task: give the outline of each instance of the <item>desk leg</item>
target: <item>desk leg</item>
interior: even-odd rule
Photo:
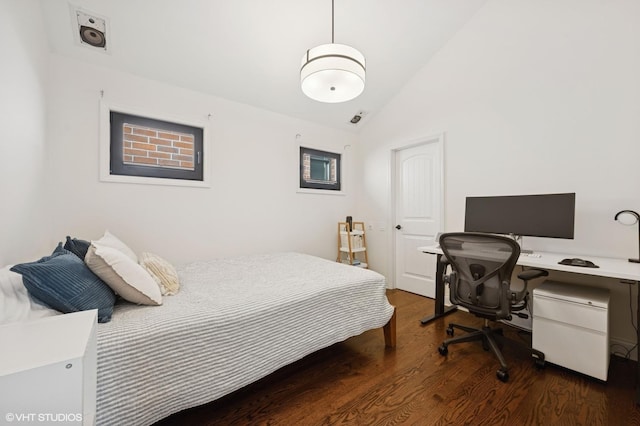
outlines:
[[[435,292],[435,311],[433,315],[427,316],[421,319],[421,324],[426,324],[457,310],[456,306],[445,307],[444,301],[445,295],[445,285],[443,279],[445,270],[445,266],[441,261],[442,255],[438,254],[436,259],[437,265],[436,269]]]
[[[636,394],[635,401],[637,405],[640,405],[640,356],[639,354],[636,369]],[[636,324],[640,325],[640,281],[636,281],[637,293],[637,301]],[[637,330],[636,343],[640,345],[640,326],[637,325]],[[638,346],[636,350],[638,354],[640,352],[640,346]]]

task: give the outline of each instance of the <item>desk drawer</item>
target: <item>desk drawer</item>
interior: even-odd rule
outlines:
[[[608,334],[567,324],[536,316],[533,320],[533,332],[532,347],[544,353],[546,361],[606,381],[608,375],[609,359],[610,359]]]
[[[537,317],[544,318],[563,323],[605,333],[608,331],[608,309],[597,307],[543,296],[535,295],[533,305],[533,318]]]
[[[577,326],[583,328],[608,333],[609,328],[608,311],[610,295],[607,289],[584,286],[551,281],[548,280],[533,290],[533,307],[532,316],[544,318],[559,322]]]

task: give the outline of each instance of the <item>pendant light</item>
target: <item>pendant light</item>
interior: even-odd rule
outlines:
[[[300,72],[301,86],[303,93],[316,101],[328,103],[336,103],[348,101],[358,96],[363,92],[365,83],[365,58],[358,50],[347,45],[334,43],[334,0],[332,0],[332,35],[331,44],[324,44],[308,50],[302,59],[302,64]]]

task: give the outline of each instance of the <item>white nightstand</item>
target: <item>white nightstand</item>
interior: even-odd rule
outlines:
[[[0,424],[19,423],[95,425],[97,368],[96,353],[96,337],[97,309],[45,318],[28,322],[13,323],[0,326],[0,340],[3,349],[0,353]]]

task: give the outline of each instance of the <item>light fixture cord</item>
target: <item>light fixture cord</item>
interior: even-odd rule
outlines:
[[[334,0],[332,0],[332,44],[334,44]]]

